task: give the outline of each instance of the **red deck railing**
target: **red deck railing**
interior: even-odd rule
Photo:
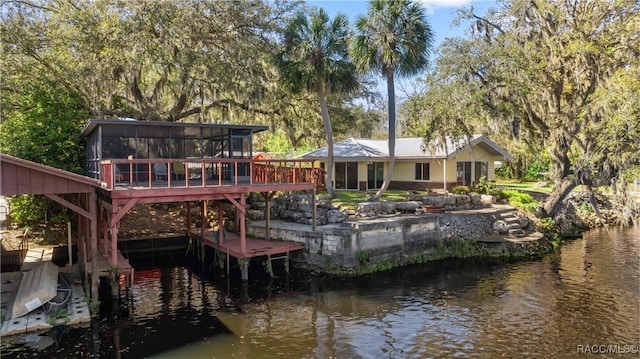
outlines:
[[[128,189],[194,187],[221,186],[256,185],[291,184],[309,183],[316,185],[318,189],[325,189],[325,171],[318,167],[313,167],[313,160],[262,160],[240,159],[159,159],[111,159],[101,161],[101,178],[102,186],[108,190],[121,189]]]

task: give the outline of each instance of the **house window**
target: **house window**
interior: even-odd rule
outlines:
[[[478,161],[474,162],[468,161],[462,162],[457,162],[457,183],[461,185],[465,185],[470,186],[478,183],[480,178],[483,177],[488,178],[488,163],[485,161]]]
[[[382,186],[384,178],[384,163],[382,162],[367,163],[367,189],[378,189]]]
[[[416,163],[415,166],[415,180],[421,180],[426,181],[430,180],[430,164],[428,163]]]
[[[468,161],[460,161],[462,162],[457,162],[456,167],[456,179],[458,185],[463,185],[470,186],[472,177],[471,176],[471,172],[472,162]]]
[[[484,161],[480,162],[475,162],[475,175],[474,177],[475,183],[478,183],[480,178],[483,177],[488,180],[488,163]]]
[[[358,189],[358,162],[335,162],[335,189]]]

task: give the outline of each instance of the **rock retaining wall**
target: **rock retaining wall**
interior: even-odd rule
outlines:
[[[409,214],[383,218],[352,220],[343,223],[317,227],[316,231],[304,226],[273,222],[270,231],[271,237],[305,243],[305,250],[296,254],[293,258],[298,264],[320,272],[338,274],[356,274],[369,270],[381,269],[385,266],[396,266],[428,260],[456,257],[496,255],[506,256],[529,255],[550,250],[541,235],[530,238],[526,237],[534,232],[528,223],[524,227],[519,225],[522,235],[515,235],[495,228],[496,221],[508,221],[512,230],[516,226],[515,211],[512,207],[503,207],[453,213],[431,213]],[[259,237],[265,236],[264,223],[248,225],[248,231]]]
[[[389,201],[365,202],[359,203],[353,207],[347,207],[333,206],[330,202],[322,201],[317,202],[316,217],[316,224],[321,225],[345,222],[349,218],[370,218],[387,217],[391,215],[424,213],[429,211],[425,207],[441,209],[443,211],[452,211],[485,208],[497,202],[494,196],[474,194],[464,195],[449,194],[445,195],[439,194],[432,194],[423,196],[411,196],[410,200],[397,202]],[[306,224],[312,224],[313,218],[312,197],[306,194],[295,194],[290,197],[285,196],[275,198],[270,202],[272,219],[280,219],[292,222]],[[247,211],[247,215],[250,220],[264,220],[266,203],[258,197],[252,198],[250,207]]]

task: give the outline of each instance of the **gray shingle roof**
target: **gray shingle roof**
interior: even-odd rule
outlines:
[[[494,155],[501,155],[510,161],[512,158],[503,148],[493,142],[486,135],[476,134],[471,136],[468,142],[466,138],[455,138],[448,136],[446,138],[446,148],[441,141],[434,140],[428,145],[423,145],[423,138],[402,138],[396,139],[396,159],[420,159],[431,158],[435,159],[450,158],[454,156],[460,151],[470,146],[474,146],[478,145]],[[388,140],[382,140],[360,139],[349,138],[334,144],[334,159],[365,160],[386,160],[388,157]],[[327,157],[327,148],[324,147],[299,156],[308,159],[323,159]]]

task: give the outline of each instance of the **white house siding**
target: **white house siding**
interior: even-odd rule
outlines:
[[[438,189],[442,189],[445,178],[444,173],[445,159],[407,160],[397,159],[394,168],[394,172],[392,176],[392,188],[404,188],[410,186],[409,182],[412,182],[414,188],[423,190],[427,187]],[[449,188],[456,184],[456,164],[461,161],[480,162],[487,162],[488,180],[495,180],[494,165],[494,161],[499,160],[503,160],[503,156],[494,156],[479,146],[475,146],[473,152],[469,149],[462,150],[455,156],[446,161],[446,180]],[[427,181],[415,181],[415,163],[430,163],[430,179]],[[358,166],[358,182],[359,186],[358,190],[362,191],[367,190],[367,161],[359,161]],[[388,161],[384,161],[384,168],[385,174],[388,173]],[[337,160],[334,162],[353,162],[351,161]],[[333,172],[333,180],[335,184],[335,169]],[[397,186],[393,186],[394,181]],[[475,170],[474,166],[471,167]]]
[[[456,163],[461,161],[482,162],[487,162],[488,180],[495,180],[494,165],[494,161],[503,159],[502,157],[494,156],[490,154],[482,148],[476,146],[473,151],[467,150],[462,151],[456,156],[447,161],[447,182],[455,182],[456,178]],[[443,172],[441,168],[439,172]]]

